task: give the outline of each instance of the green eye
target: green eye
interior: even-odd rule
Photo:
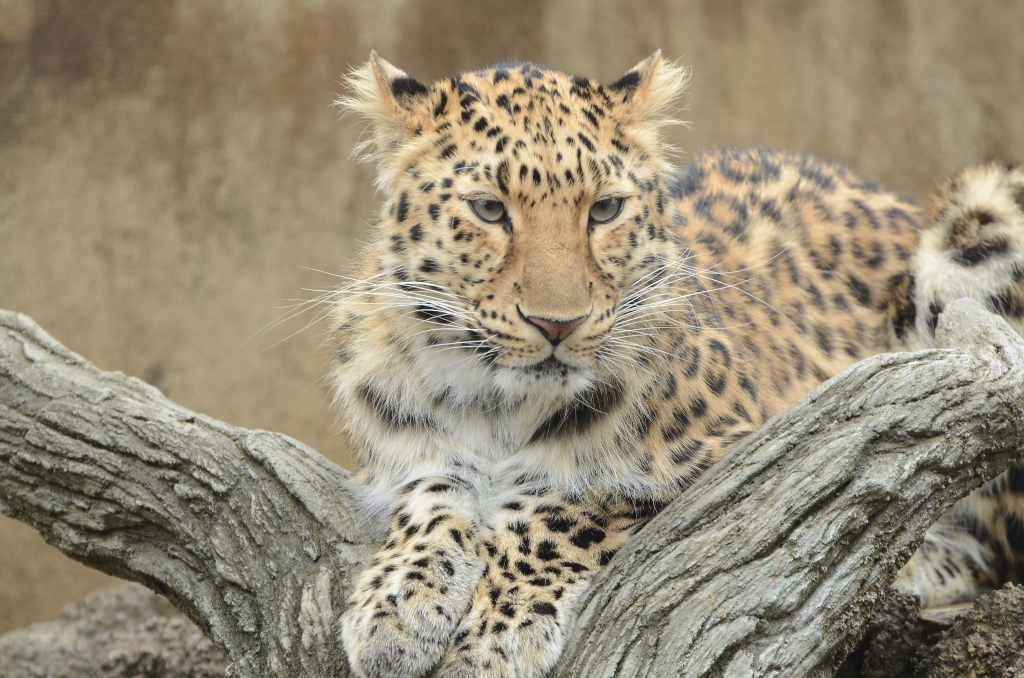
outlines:
[[[590,208],[589,217],[590,222],[598,224],[606,223],[618,216],[624,202],[624,198],[605,198],[594,203]]]
[[[488,223],[496,223],[502,221],[506,215],[506,209],[501,201],[490,199],[476,199],[470,201],[470,205],[474,213],[482,220]]]

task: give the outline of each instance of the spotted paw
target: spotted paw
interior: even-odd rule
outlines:
[[[358,586],[351,606],[342,619],[341,635],[351,663],[359,675],[375,678],[387,676],[422,676],[436,665],[468,606],[482,569],[480,561],[457,549],[433,548],[395,556],[365,573]]]
[[[564,647],[565,637],[562,627],[553,616],[531,616],[508,625],[503,617],[486,621],[480,617],[466,621],[455,635],[434,678],[544,678],[556,663]]]
[[[346,612],[341,621],[341,636],[352,672],[363,678],[417,678],[425,675],[440,661],[448,639],[432,639],[418,636],[405,628],[392,604],[391,609],[382,605],[379,609],[353,608]]]

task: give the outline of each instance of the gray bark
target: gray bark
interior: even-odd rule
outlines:
[[[856,643],[875,604],[935,519],[957,500],[1016,461],[1024,439],[1024,342],[1003,321],[972,302],[956,302],[941,316],[938,343],[949,348],[878,356],[859,363],[817,389],[744,442],[627,544],[598,577],[557,676],[830,676]],[[187,411],[136,379],[98,370],[60,345],[22,315],[0,314],[0,510],[39,529],[47,540],[72,558],[164,593],[227,653],[230,676],[347,676],[334,628],[351,580],[377,547],[354,506],[351,476],[285,435],[238,429]]]

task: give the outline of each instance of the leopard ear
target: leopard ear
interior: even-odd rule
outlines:
[[[346,76],[345,81],[350,93],[337,99],[335,104],[344,111],[360,114],[369,120],[370,137],[354,150],[355,155],[364,159],[374,159],[382,163],[394,151],[423,130],[430,121],[430,106],[431,90],[372,51],[368,62]]]
[[[606,88],[621,100],[621,113],[625,123],[653,123],[657,126],[674,123],[675,104],[686,88],[690,75],[690,70],[663,59],[660,48]]]

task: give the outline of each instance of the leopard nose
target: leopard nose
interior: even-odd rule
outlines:
[[[562,320],[522,315],[528,322],[538,328],[545,337],[553,344],[557,344],[569,336],[572,332],[586,321],[590,314],[588,313],[577,317],[566,320]]]

